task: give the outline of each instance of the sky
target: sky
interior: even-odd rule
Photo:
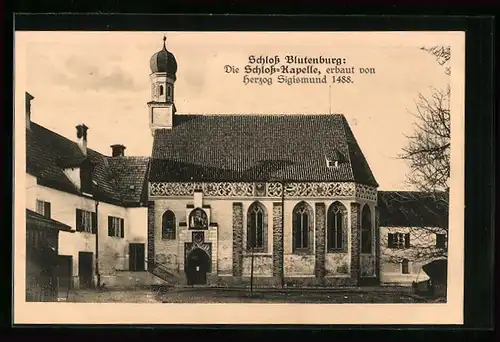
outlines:
[[[20,84],[36,98],[32,101],[32,120],[72,140],[76,139],[76,125],[82,123],[88,126],[88,146],[104,154],[111,154],[110,144],[124,144],[127,156],[151,155],[152,136],[149,128],[147,102],[151,100],[150,70],[149,63],[151,56],[162,48],[164,33],[167,38],[167,47],[176,57],[178,68],[175,86],[175,103],[178,113],[193,114],[344,114],[373,173],[382,190],[398,190],[411,189],[405,181],[409,170],[405,162],[397,158],[414,128],[415,100],[419,93],[427,96],[433,88],[443,88],[451,81],[437,61],[419,47],[447,43],[442,36],[430,33],[404,32],[373,33],[347,32],[167,32],[17,32],[15,39],[16,86]],[[224,65],[233,65],[242,69],[248,64],[249,55],[279,56],[282,62],[287,55],[336,57],[346,59],[346,67],[355,67],[352,84],[295,84],[290,86],[274,82],[272,86],[242,83],[244,73],[230,74],[224,72]],[[360,75],[360,67],[376,69],[374,74]],[[326,66],[319,66],[324,74]]]

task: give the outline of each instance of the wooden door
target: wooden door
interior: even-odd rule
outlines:
[[[134,243],[129,245],[129,270],[132,271],[145,271],[145,244],[140,244]]]
[[[79,258],[78,267],[80,284],[80,288],[88,288],[92,287],[93,271],[93,252],[79,252]]]
[[[73,260],[72,256],[58,255],[58,265],[57,278],[58,276],[59,289],[63,291],[68,290],[72,288],[73,266]]]

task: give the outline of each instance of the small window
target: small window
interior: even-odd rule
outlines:
[[[42,215],[47,218],[50,218],[51,216],[51,203],[49,202],[38,200],[36,202],[36,212]]]
[[[124,237],[124,219],[118,217],[108,216],[108,236],[113,237],[125,238]]]
[[[162,239],[165,239],[172,240],[176,239],[176,219],[175,214],[170,210],[168,210],[163,214],[162,219]]]
[[[330,168],[334,168],[338,167],[338,161],[336,160],[327,160],[327,166]]]
[[[389,233],[388,236],[388,246],[389,248],[400,249],[406,249],[410,248],[410,234],[408,233]]]
[[[160,84],[159,89],[160,96],[164,95],[164,88],[162,84],[161,86]]]
[[[92,212],[79,209],[76,209],[76,231],[89,233],[96,234],[97,230],[97,217],[95,212]]]
[[[170,86],[167,86],[167,97],[168,97],[170,98],[172,94],[172,90]]]
[[[402,264],[402,274],[410,274],[409,261],[408,259],[403,259]]]
[[[436,234],[436,248],[442,248],[442,249],[446,248],[446,234]]]

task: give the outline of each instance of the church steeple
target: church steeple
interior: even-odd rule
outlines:
[[[166,36],[163,36],[163,48],[154,54],[150,60],[150,66],[151,72],[150,76],[151,86],[151,101],[148,102],[150,121],[150,126],[153,135],[156,129],[170,129],[173,125],[175,112],[174,97],[174,84],[176,80],[177,64],[175,57],[171,52],[167,50],[166,43]]]

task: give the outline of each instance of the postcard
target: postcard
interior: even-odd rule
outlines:
[[[15,35],[15,120],[14,323],[42,324],[457,324],[463,321],[465,32],[228,32],[18,31]]]

